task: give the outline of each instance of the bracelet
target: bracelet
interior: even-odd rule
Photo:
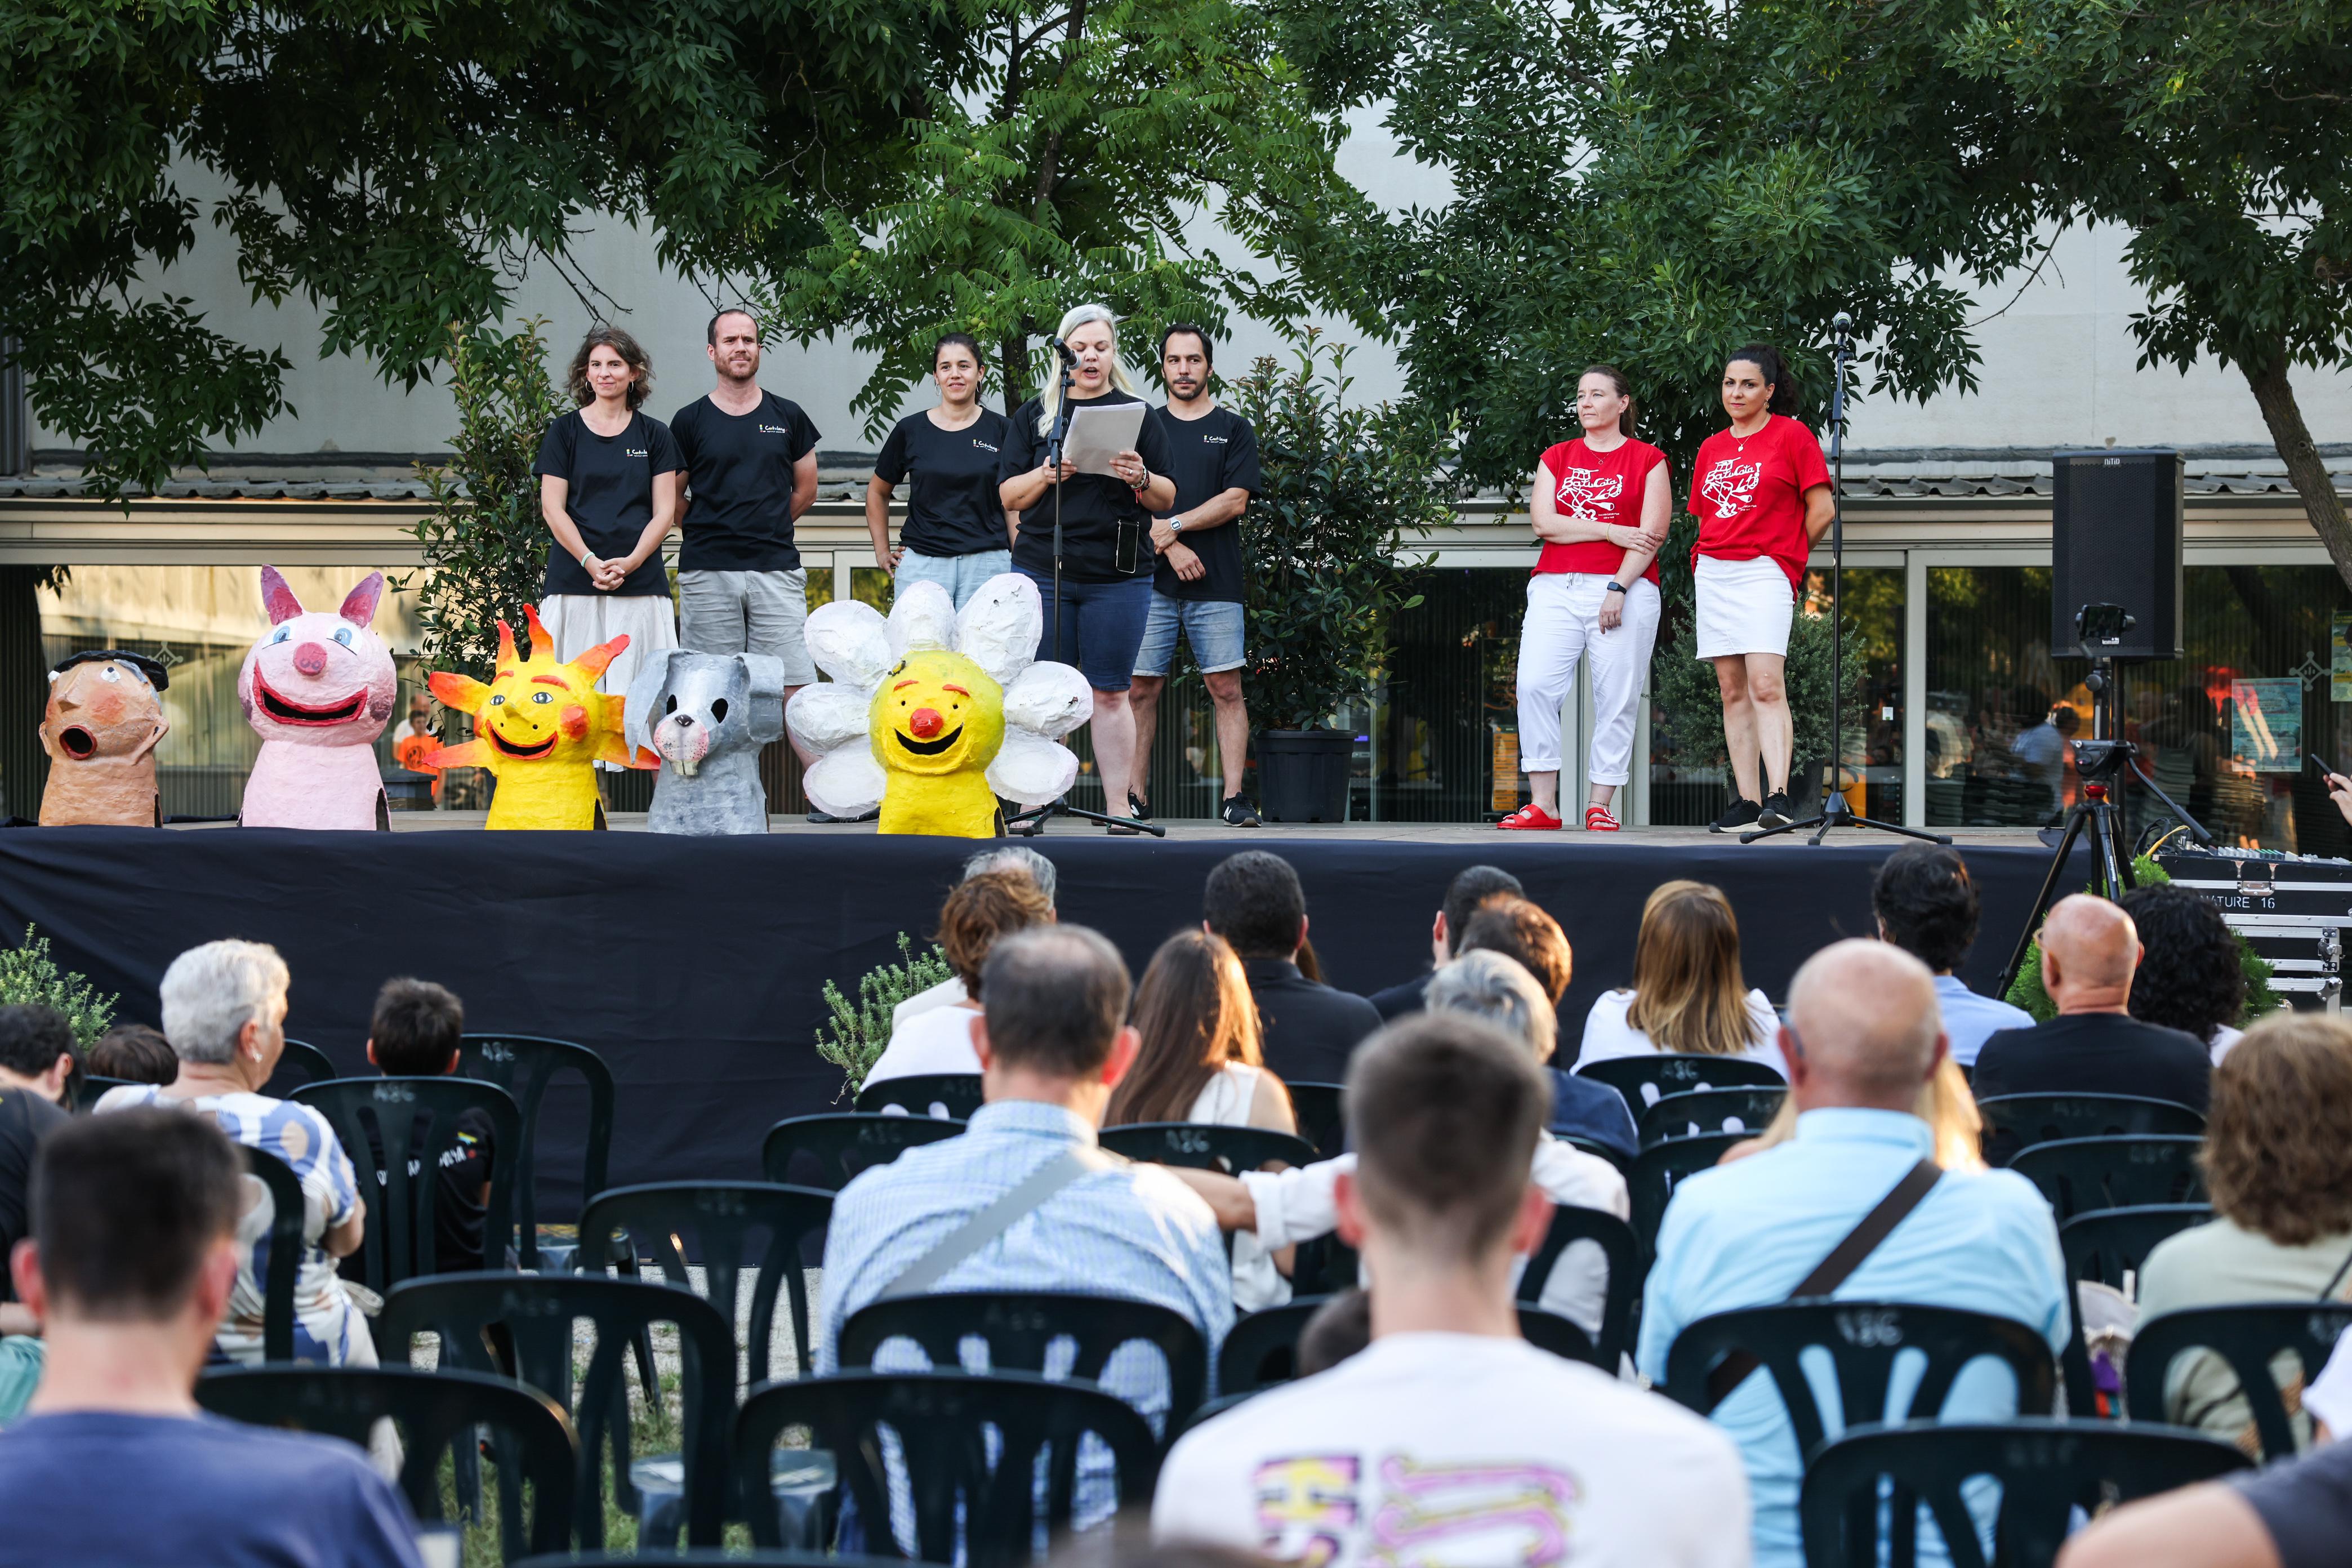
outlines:
[[[1140,494],[1146,492],[1150,489],[1152,479],[1151,473],[1148,467],[1143,469],[1140,480],[1130,485],[1130,489],[1136,493]]]
[[[592,552],[585,552],[579,559],[579,563],[583,570],[587,570],[590,562],[599,559]]]

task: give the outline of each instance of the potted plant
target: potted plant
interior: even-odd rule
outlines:
[[[1405,589],[1403,573],[1415,563],[1398,559],[1407,538],[1451,520],[1444,461],[1451,432],[1389,405],[1347,405],[1346,350],[1310,329],[1291,367],[1265,356],[1234,389],[1234,405],[1255,426],[1260,447],[1264,486],[1248,512],[1249,702],[1264,726],[1255,736],[1263,816],[1274,822],[1346,820],[1355,732],[1332,726],[1343,709],[1369,696],[1383,663],[1390,615],[1422,602]]]

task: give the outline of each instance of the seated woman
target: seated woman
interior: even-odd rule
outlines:
[[[2134,889],[2118,902],[2133,921],[2145,952],[2133,981],[2127,1005],[2133,1018],[2186,1032],[2207,1046],[2212,1062],[2218,1066],[2242,1035],[2236,1026],[2245,1007],[2245,980],[2238,941],[2215,907],[2188,889],[2157,883]]]
[[[1692,880],[1672,880],[1656,887],[1645,904],[1637,937],[1633,987],[1603,993],[1589,1012],[1576,1065],[1648,1053],[1726,1056],[1760,1062],[1785,1077],[1786,1068],[1777,1043],[1778,1016],[1763,991],[1747,988],[1741,972],[1738,924],[1730,902],[1717,887]]]
[[[1159,948],[1136,991],[1132,1018],[1141,1039],[1135,1061],[1114,1089],[1104,1116],[1104,1126],[1174,1121],[1262,1128],[1296,1135],[1297,1123],[1285,1085],[1263,1065],[1257,1012],[1241,962],[1223,939],[1200,930],[1173,935]],[[1233,1258],[1235,1306],[1247,1312],[1288,1301],[1288,1251],[1272,1258],[1252,1235],[1235,1237]]]
[[[2148,1255],[2138,1279],[2138,1315],[2143,1323],[2158,1314],[2198,1307],[2344,1298],[2352,1277],[2352,1023],[2328,1015],[2280,1013],[2255,1024],[2214,1070],[2203,1160],[2215,1220],[2165,1239]],[[2220,1358],[2201,1352],[2176,1360],[2167,1379],[2167,1418],[2236,1442],[2251,1443],[2252,1415],[2236,1378]],[[2291,1359],[2274,1365],[2293,1408],[2298,1385],[2316,1366],[2294,1374]],[[2309,1442],[2308,1416],[2295,1415],[2298,1447]]]
[[[210,942],[180,954],[167,969],[160,986],[162,1023],[180,1064],[169,1085],[125,1085],[108,1091],[94,1109],[100,1114],[144,1105],[173,1105],[213,1115],[231,1139],[276,1155],[292,1170],[305,1192],[304,1253],[296,1285],[295,1359],[337,1365],[374,1366],[378,1363],[365,1318],[336,1273],[335,1260],[359,1248],[366,1213],[352,1163],[326,1117],[308,1106],[261,1095],[283,1053],[289,971],[274,948],[232,940]],[[258,1184],[247,1183],[259,1198],[239,1221],[240,1265],[229,1308],[216,1336],[216,1349],[232,1361],[255,1365],[262,1360],[265,1296],[253,1248],[268,1231],[274,1213]]]
[[[980,1074],[981,1067],[971,1038],[972,1024],[982,1016],[981,973],[994,942],[1008,934],[1055,921],[1054,906],[1034,879],[1017,871],[993,871],[969,878],[948,895],[936,940],[964,988],[963,1000],[919,1013],[899,1023],[864,1080],[867,1085],[899,1077],[938,1074]]]

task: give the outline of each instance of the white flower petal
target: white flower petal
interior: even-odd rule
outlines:
[[[1072,666],[1052,661],[1033,662],[1005,687],[1004,701],[1007,725],[1031,731],[1047,739],[1058,739],[1088,721],[1093,707],[1092,692],[1081,672]]]
[[[957,617],[952,599],[945,588],[935,583],[921,582],[904,586],[896,593],[887,625],[893,660],[912,649],[950,649],[954,645]]]
[[[853,743],[866,745],[869,734],[871,697],[868,692],[837,682],[809,685],[796,693],[787,707],[786,722],[793,735],[808,750],[824,755]]]
[[[955,647],[1007,688],[1034,661],[1044,625],[1042,599],[1034,582],[1018,573],[1006,573],[986,582],[971,595],[957,616]]]
[[[1028,809],[1044,805],[1064,795],[1076,780],[1079,763],[1074,753],[1056,742],[1016,729],[1008,729],[997,756],[985,773],[990,786],[1000,796]]]
[[[821,757],[803,775],[803,791],[814,808],[836,817],[855,818],[880,805],[886,786],[886,773],[867,747],[846,747]]]
[[[870,691],[884,678],[895,658],[886,624],[880,613],[861,601],[845,600],[824,605],[808,614],[803,635],[814,662],[835,681]]]

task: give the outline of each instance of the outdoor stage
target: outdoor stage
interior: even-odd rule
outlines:
[[[396,814],[394,834],[84,827],[0,830],[0,925],[12,943],[29,921],[52,941],[57,961],[122,997],[121,1017],[155,1022],[157,982],[177,952],[231,935],[274,943],[294,975],[287,1029],[358,1073],[374,992],[384,977],[409,973],[447,984],[466,1001],[468,1028],[557,1036],[595,1047],[612,1066],[619,1089],[611,1181],[758,1177],[761,1137],[777,1118],[835,1109],[840,1074],[810,1048],[827,979],[854,998],[859,975],[895,956],[899,931],[922,940],[971,840],[876,837],[871,828],[782,823],[766,838],[686,838],[634,832],[482,835],[464,814]],[[1575,982],[1561,1008],[1564,1059],[1596,994],[1628,981],[1642,902],[1660,881],[1693,877],[1723,886],[1740,915],[1748,979],[1779,1001],[1796,965],[1827,941],[1874,932],[1867,889],[1877,863],[1903,839],[1850,831],[1817,849],[1790,837],[1748,846],[1693,828],[1525,835],[1469,826],[1383,825],[1240,830],[1180,822],[1164,842],[1063,822],[1034,844],[1058,865],[1061,918],[1101,929],[1139,973],[1160,940],[1197,920],[1207,871],[1235,849],[1262,847],[1288,857],[1305,881],[1313,943],[1331,984],[1370,993],[1426,966],[1430,920],[1452,875],[1476,861],[1505,867],[1564,925],[1575,952]],[[1989,988],[2046,869],[2048,852],[2027,832],[1961,833],[1986,910],[1966,980]],[[584,1109],[564,1082],[551,1091],[541,1217],[568,1218],[576,1207],[577,1141],[563,1131]]]

